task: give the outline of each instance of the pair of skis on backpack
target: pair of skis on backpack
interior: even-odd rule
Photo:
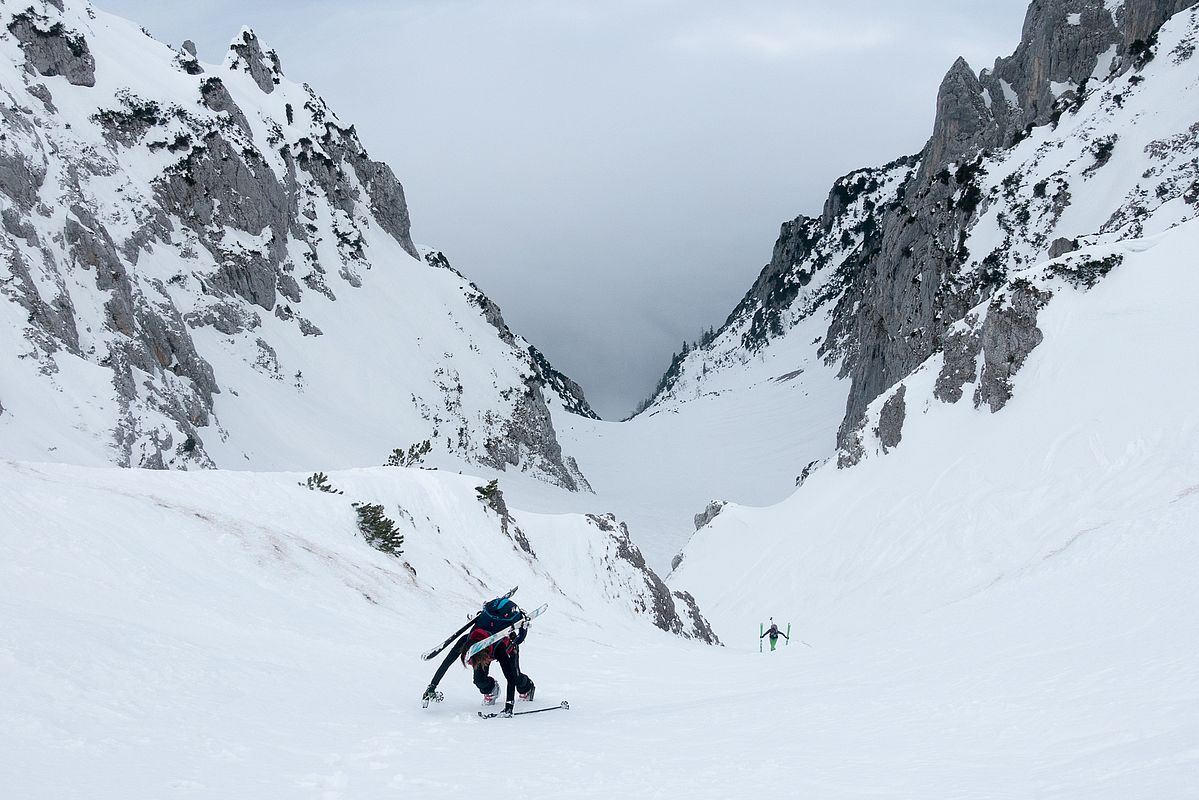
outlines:
[[[525,612],[523,618],[480,641],[473,643],[464,656],[467,660],[480,651],[504,639],[517,634],[523,629],[528,627],[531,621],[546,611],[549,604],[544,604],[530,612]],[[441,653],[480,619],[484,612],[480,611],[471,617],[468,622],[436,647],[422,654],[422,660],[431,660]],[[561,709],[569,709],[569,703],[563,699],[559,705],[526,711],[513,711],[509,709],[499,712],[478,712],[479,716],[486,719],[501,718]],[[442,691],[427,691],[422,698],[422,707],[427,708],[430,702],[442,702],[444,698]],[[499,599],[509,599],[517,591],[518,587],[514,587]]]
[[[441,653],[461,635],[478,622],[483,613],[481,610],[470,617],[467,623],[452,634],[443,642],[434,648],[427,651],[421,655],[423,660],[431,660]],[[483,642],[479,642],[468,653],[467,657],[472,655],[486,645],[498,640],[497,636],[503,638],[501,634],[506,635],[516,629],[517,625],[526,620],[521,621],[503,630]],[[528,615],[530,619],[543,613],[548,607],[547,603]],[[509,599],[517,591],[518,587],[514,587],[499,599]]]

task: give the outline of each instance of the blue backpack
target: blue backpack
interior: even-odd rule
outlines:
[[[485,604],[475,627],[486,630],[490,633],[496,633],[513,624],[524,616],[523,612],[516,603],[507,598],[498,598]]]

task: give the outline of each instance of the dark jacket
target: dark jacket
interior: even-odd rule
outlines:
[[[776,624],[772,624],[760,638],[764,638],[766,635],[773,639],[777,639],[780,635],[789,640],[787,634],[780,632]]]

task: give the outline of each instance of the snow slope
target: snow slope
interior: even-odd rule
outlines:
[[[1199,421],[1196,362],[1199,228],[1185,199],[1189,140],[1150,129],[1152,76],[1122,99],[1147,125],[1124,130],[1109,159],[1064,157],[1041,129],[1003,158],[1013,171],[981,175],[982,214],[1028,207],[1063,225],[1101,226],[1110,173],[1131,190],[1118,201],[1131,215],[1052,262],[1014,236],[1013,274],[954,329],[973,330],[1006,306],[1018,285],[1054,292],[1035,313],[1036,338],[1001,409],[936,394],[948,351],[935,354],[868,404],[855,467],[822,464],[795,490],[805,460],[828,457],[846,391],[813,349],[829,319],[792,313],[772,347],[742,359],[729,341],[721,368],[684,376],[658,411],[623,425],[581,419],[564,434],[598,492],[580,499],[523,475],[502,476],[509,515],[479,502],[475,489],[498,472],[372,468],[329,473],[340,495],[301,488],[306,473],[220,472],[177,473],[0,461],[0,789],[16,798],[444,798],[495,792],[537,800],[568,797],[1188,798],[1199,783],[1199,583]],[[519,583],[522,604],[551,603],[522,650],[522,664],[538,685],[537,707],[568,698],[572,708],[513,720],[480,721],[477,692],[457,666],[443,680],[446,702],[421,710],[418,698],[434,668],[416,655],[446,637],[479,602]],[[686,519],[709,499],[737,499],[691,538],[669,587],[692,593],[726,647],[666,634],[654,625],[660,593],[613,522],[576,513],[618,510],[659,565],[687,538]],[[74,436],[42,411],[62,401],[95,434],[63,392],[5,394],[4,434]],[[402,561],[370,549],[357,534],[351,501],[381,502],[407,537]],[[1061,218],[1034,206],[1042,168],[1067,177],[1082,200]],[[61,381],[99,393],[109,388],[82,359],[55,359]],[[758,625],[768,616],[792,625],[792,641],[775,654],[758,653]],[[1140,177],[1173,182],[1176,196],[1139,215]],[[1157,70],[1180,53],[1195,14],[1162,34]],[[1084,117],[1062,117],[1060,129],[1089,147],[1097,142]],[[251,433],[274,420],[222,410],[221,417]],[[313,469],[346,463],[331,432]],[[974,353],[965,381],[981,385],[987,360]],[[979,257],[993,244],[977,224],[968,240]],[[862,208],[850,204],[839,219],[851,236]],[[27,359],[9,358],[6,376],[35,372]],[[831,277],[813,274],[806,303]],[[373,404],[387,405],[386,388],[371,384]],[[1183,125],[1183,103],[1160,114]],[[321,363],[347,372],[330,347]],[[333,314],[321,325],[365,325]],[[1114,84],[1094,89],[1114,105]],[[286,421],[293,407],[271,394]],[[452,289],[461,275],[437,271]],[[430,462],[460,467],[444,452]]]
[[[394,745],[405,753],[400,773],[381,776],[386,784],[421,786],[424,767],[450,770],[460,755],[456,749],[438,760],[437,726],[477,702],[463,670],[455,667],[443,687],[454,699],[422,716],[417,701],[436,664],[416,657],[457,627],[481,601],[519,583],[521,603],[549,602],[551,611],[537,621],[537,636],[554,660],[529,648],[525,666],[551,696],[575,687],[571,652],[603,652],[625,638],[662,648],[667,637],[647,622],[652,598],[636,587],[637,570],[612,552],[621,542],[582,518],[521,518],[521,535],[502,533],[496,513],[477,501],[474,478],[416,469],[378,469],[332,474],[329,481],[344,494],[304,489],[303,475],[218,472],[187,474],[3,462],[0,501],[5,510],[0,600],[10,623],[0,635],[0,671],[8,688],[0,702],[0,784],[11,797],[149,797],[178,792],[193,796],[296,796],[328,763],[329,736],[352,748],[354,736],[386,736],[388,726],[405,729]],[[370,549],[356,532],[351,499],[382,502],[406,534],[403,563]]]
[[[1037,319],[1045,337],[1018,374],[1015,396],[1000,413],[931,398],[936,367],[909,376],[908,413],[901,444],[848,470],[821,468],[787,501],[767,509],[730,507],[694,537],[670,583],[690,590],[726,641],[768,612],[791,621],[816,653],[833,649],[859,697],[870,696],[877,719],[844,720],[843,725],[891,757],[904,749],[919,765],[902,771],[888,790],[898,797],[930,792],[936,796],[1189,797],[1199,773],[1199,635],[1191,622],[1199,611],[1199,586],[1194,579],[1199,527],[1199,378],[1193,347],[1199,339],[1199,279],[1193,268],[1199,225],[1193,221],[1158,236],[1122,243],[1127,258],[1092,289],[1057,295]],[[939,787],[926,782],[941,762],[954,780]]]
[[[913,375],[902,443],[847,470],[821,467],[785,502],[763,509],[730,506],[695,536],[670,583],[691,590],[727,645],[720,649],[662,634],[629,606],[627,591],[604,583],[595,530],[579,519],[511,511],[538,557],[532,561],[472,495],[478,479],[430,471],[377,469],[331,474],[344,496],[307,491],[296,474],[168,473],[5,462],[0,488],[7,523],[0,541],[0,599],[8,622],[0,632],[0,784],[22,798],[280,797],[346,798],[463,796],[484,789],[528,798],[813,796],[825,798],[1183,798],[1192,795],[1199,769],[1199,596],[1193,566],[1199,558],[1199,372],[1194,367],[1197,223],[1124,245],[1126,259],[1092,289],[1059,292],[1037,318],[1046,336],[1017,375],[1018,391],[1000,412],[930,399],[932,368]],[[510,720],[479,720],[477,693],[458,667],[444,680],[445,702],[422,711],[417,698],[433,669],[415,655],[443,638],[480,599],[519,583],[522,602],[551,602],[523,649],[522,664],[538,684],[538,706],[568,698],[572,709]],[[350,497],[404,508],[408,569],[362,544],[353,531]],[[775,654],[758,654],[756,625],[768,615],[792,625],[792,641]]]

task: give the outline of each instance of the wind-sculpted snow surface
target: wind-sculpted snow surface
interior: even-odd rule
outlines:
[[[286,467],[382,464],[392,449],[427,440],[443,460],[518,469],[573,490],[587,484],[557,441],[543,386],[552,367],[503,324],[498,308],[458,272],[423,261],[412,242],[404,190],[388,166],[370,159],[353,126],[343,123],[312,89],[284,78],[280,58],[247,29],[236,36],[223,65],[201,64],[191,43],[178,51],[153,40],[134,25],[77,1],[0,6],[0,111],[6,132],[0,147],[0,364],[0,448],[10,457],[147,467]],[[564,405],[587,411],[581,392]]]

